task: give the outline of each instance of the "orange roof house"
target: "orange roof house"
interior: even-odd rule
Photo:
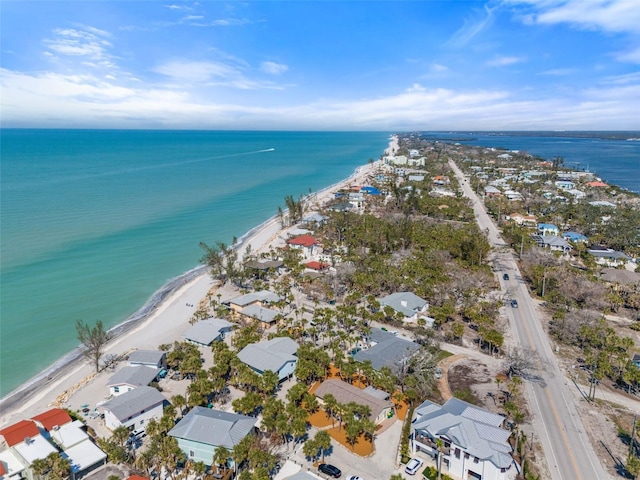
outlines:
[[[592,187],[607,187],[609,186],[605,183],[601,181],[594,181],[586,183],[587,186]]]
[[[65,410],[58,408],[53,408],[36,416],[31,419],[35,421],[48,431],[50,431],[56,426],[61,426],[72,421],[71,417]]]
[[[27,420],[22,420],[1,430],[0,433],[8,447],[14,446],[24,441],[28,437],[34,437],[40,434],[39,430],[33,421]]]

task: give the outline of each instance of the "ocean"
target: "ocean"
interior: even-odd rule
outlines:
[[[202,253],[198,243],[231,242],[274,215],[286,195],[304,195],[333,184],[352,174],[355,168],[381,156],[388,144],[389,132],[286,132],[180,131],[53,130],[4,129],[0,131],[1,158],[0,200],[0,397],[5,395],[54,363],[77,346],[75,324],[78,319],[90,324],[100,319],[109,328],[141,313],[141,309],[163,285],[197,266]],[[640,193],[640,142],[600,141],[510,135],[506,136],[475,134],[469,144],[524,150],[548,158],[562,155],[570,168],[574,158],[606,180]]]
[[[202,253],[198,243],[230,242],[276,214],[286,195],[301,196],[341,181],[371,159],[378,159],[388,144],[390,133],[166,131],[36,130],[1,130],[1,174],[0,369],[0,397],[5,395],[77,347],[75,324],[78,319],[90,324],[100,320],[110,328],[135,314],[165,282],[197,266]]]

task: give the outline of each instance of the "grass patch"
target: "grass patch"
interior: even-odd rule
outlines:
[[[462,400],[468,403],[475,405],[480,405],[479,399],[474,394],[470,387],[463,388],[465,389],[453,391],[453,396],[458,399]]]

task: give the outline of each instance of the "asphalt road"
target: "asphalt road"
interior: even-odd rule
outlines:
[[[460,170],[451,159],[450,164],[462,186],[463,192],[472,202],[477,222],[481,230],[487,232],[490,244],[498,250],[494,264],[499,271],[499,277],[503,291],[518,302],[518,309],[507,305],[509,320],[514,339],[523,347],[536,351],[544,368],[537,371],[538,378],[524,382],[529,399],[529,406],[533,416],[533,426],[537,438],[541,444],[550,475],[553,480],[591,480],[612,478],[606,472],[595,453],[574,404],[576,400],[565,376],[560,370],[556,357],[553,353],[547,336],[538,318],[534,303],[523,280],[511,250],[506,248],[497,228]],[[510,279],[506,281],[502,278],[502,273],[508,273]]]

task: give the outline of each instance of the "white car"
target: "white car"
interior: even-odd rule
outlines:
[[[355,476],[350,476],[346,479],[349,480],[363,480],[362,477],[357,476],[353,475]]]
[[[410,475],[414,475],[419,469],[423,464],[423,461],[415,458],[412,458],[407,464],[405,468],[405,472]]]

